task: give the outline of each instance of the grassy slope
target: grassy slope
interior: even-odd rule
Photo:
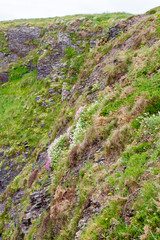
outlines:
[[[27,140],[31,150],[36,147],[28,163],[22,172],[7,189],[2,199],[8,196],[8,206],[2,219],[6,224],[11,221],[7,211],[10,207],[14,208],[14,204],[10,204],[9,192],[14,193],[19,189],[25,189],[26,195],[22,201],[20,210],[22,219],[24,210],[28,207],[28,196],[30,192],[37,191],[43,187],[43,182],[48,179],[49,174],[44,166],[37,176],[43,180],[40,185],[38,180],[34,182],[31,188],[27,188],[27,185],[23,185],[22,178],[28,180],[32,166],[38,152],[44,150],[49,142],[54,139],[55,134],[64,122],[69,119],[68,127],[73,126],[70,134],[72,138],[71,144],[68,143],[65,133],[54,145],[54,151],[52,155],[53,179],[49,191],[51,195],[58,195],[58,186],[63,178],[65,179],[59,188],[75,192],[77,204],[75,206],[75,199],[68,203],[59,200],[58,204],[63,206],[64,212],[59,211],[57,217],[54,212],[54,207],[57,203],[55,198],[51,203],[50,218],[45,225],[43,219],[48,213],[44,211],[41,219],[36,219],[25,239],[32,239],[36,235],[38,240],[43,238],[39,235],[43,229],[45,239],[53,239],[57,221],[61,224],[61,231],[54,239],[74,239],[78,222],[83,217],[83,209],[88,199],[100,201],[101,211],[93,216],[81,234],[80,239],[159,239],[159,211],[160,199],[158,195],[159,187],[159,148],[160,98],[159,81],[160,77],[159,68],[159,56],[160,46],[159,42],[160,32],[159,26],[160,18],[159,11],[148,17],[150,20],[145,20],[117,38],[91,51],[86,51],[83,65],[74,81],[84,82],[86,72],[82,69],[93,71],[96,64],[103,61],[103,57],[109,50],[123,46],[123,42],[135,34],[134,44],[130,50],[121,49],[116,56],[108,55],[105,59],[109,59],[103,71],[104,77],[109,75],[104,91],[99,91],[100,86],[98,80],[91,92],[97,95],[97,99],[92,103],[87,100],[86,93],[78,98],[78,93],[74,95],[75,105],[68,106],[67,102],[61,104],[60,97],[55,99],[54,107],[45,108],[35,101],[36,96],[42,95],[46,101],[52,97],[48,95],[48,90],[53,84],[49,79],[36,81],[36,70],[23,76],[19,79],[11,79],[9,83],[1,86],[0,109],[1,117],[1,138],[0,147],[10,144],[10,148],[6,155],[13,155],[17,152],[24,153],[24,144]],[[94,19],[91,29],[100,24],[106,29],[117,21],[116,13],[106,22],[109,15],[87,16]],[[9,230],[3,230],[3,239],[16,239],[19,229],[12,226]],[[83,165],[82,161],[87,150],[99,145],[100,151],[94,150],[95,160],[89,158]],[[74,117],[75,113],[82,104],[87,106],[77,121]],[[68,79],[72,73],[70,55],[65,60],[69,66]],[[99,165],[95,162],[103,155],[106,155],[103,164]],[[125,70],[125,74],[120,81],[116,82],[117,76]],[[153,39],[157,41],[150,47],[148,42]],[[115,58],[118,59],[118,67],[112,63]],[[76,63],[77,59],[74,55],[71,63]],[[80,169],[78,176],[74,173],[76,168]],[[66,17],[65,21],[71,21],[73,17]],[[58,125],[53,129],[54,124],[58,119]],[[40,127],[43,120],[44,128]],[[57,87],[61,87],[61,81]],[[122,14],[120,18],[126,16]],[[51,132],[50,138],[47,136]],[[20,160],[24,161],[23,156]]]

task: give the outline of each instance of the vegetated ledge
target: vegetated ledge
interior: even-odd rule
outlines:
[[[1,85],[0,107],[1,117],[0,132],[1,136],[0,143],[1,171],[5,169],[5,174],[0,183],[3,192],[0,205],[0,233],[2,239],[73,239],[77,240],[90,239],[159,239],[159,209],[160,199],[158,194],[159,188],[159,131],[160,115],[159,80],[160,22],[159,7],[143,15],[131,16],[123,13],[94,15],[74,16],[42,20],[30,20],[1,24],[1,47],[3,51],[0,64],[3,71],[8,73],[9,81]],[[12,182],[6,187],[5,178],[9,172],[13,172]],[[13,42],[12,36],[18,41]]]

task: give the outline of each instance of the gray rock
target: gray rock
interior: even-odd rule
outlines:
[[[78,227],[81,228],[82,228],[85,223],[86,223],[86,219],[81,219],[78,224]]]
[[[98,207],[99,208],[100,207],[100,203],[98,201],[94,200],[93,199],[92,204],[95,205],[93,206],[97,208]]]
[[[39,102],[40,101],[42,96],[40,95],[36,97],[36,102]]]
[[[34,39],[38,39],[40,35],[41,31],[41,29],[33,27],[30,27],[23,26],[19,27],[12,28],[8,31],[9,41],[10,43],[14,43],[16,45],[17,43],[21,44],[27,42],[25,41],[30,41]]]
[[[0,60],[4,59],[5,53],[1,52],[0,53]]]
[[[7,56],[8,60],[13,62],[18,59],[16,58],[18,57],[17,54],[13,53],[11,54],[10,54]]]
[[[51,104],[55,104],[55,101],[51,100],[50,101]]]
[[[25,165],[27,163],[24,163],[24,162],[20,164],[19,162],[19,164],[15,163],[15,160],[11,158],[13,157],[8,158],[10,157],[5,157],[5,159],[3,165],[0,169],[0,193],[3,193],[5,190],[7,186],[21,171]]]
[[[91,40],[90,43],[90,47],[92,48],[96,45],[97,41],[98,40]]]
[[[27,150],[24,155],[24,156],[27,160],[29,157],[29,152]]]
[[[133,19],[129,19],[126,21],[121,20],[118,24],[117,24],[109,29],[108,34],[107,40],[109,40],[113,38],[116,38],[119,34],[120,33],[127,30],[128,26],[133,24],[134,22],[134,20]]]
[[[61,69],[65,68],[65,64],[62,61],[63,57],[64,57],[65,53],[64,51],[69,41],[65,40],[61,35],[60,34],[58,43],[56,43],[53,47],[53,51],[52,55],[45,57],[44,58],[42,53],[42,57],[39,60],[37,66],[37,78],[38,80],[42,78],[43,79],[44,79],[48,76],[51,77],[52,81],[58,81],[62,76]],[[65,41],[66,41],[68,42],[66,43]]]
[[[9,43],[8,47],[11,51],[15,53],[19,56],[25,57],[29,52],[35,48],[35,46],[33,42],[32,41],[33,39],[37,39],[37,41],[40,37],[41,29],[39,28],[22,26],[21,27],[17,27],[9,29],[8,33]]]
[[[17,61],[18,61],[18,57],[17,54],[13,53],[9,54],[9,55],[4,53],[0,53],[0,60],[2,60],[0,64],[0,70],[3,74],[3,72],[7,72],[8,70],[9,64],[14,62]]]
[[[20,228],[23,234],[24,232],[25,236],[28,232],[29,230],[29,227],[24,225],[25,226],[21,226],[21,228]]]
[[[45,181],[43,185],[43,187],[45,187],[51,184],[51,179],[49,179]]]
[[[4,152],[0,152],[0,159],[3,158],[4,154]]]
[[[13,202],[16,204],[20,203],[21,200],[25,194],[25,191],[19,191],[13,198]]]
[[[38,204],[38,206],[40,202],[42,205],[45,204],[45,200],[43,199],[46,199],[48,195],[46,191],[44,190],[40,190],[42,191],[33,192],[35,193],[30,194],[30,201],[32,205]]]
[[[2,72],[4,73],[0,73],[0,81],[1,83],[5,83],[9,81],[9,74],[6,72]]]
[[[104,159],[105,161],[105,156],[103,154],[96,162],[99,164],[103,164]]]
[[[62,88],[62,93],[61,100],[64,101],[65,100],[69,100],[71,97],[71,91],[67,90],[66,91],[66,87],[67,83],[65,82],[64,81]]]
[[[48,76],[50,75],[52,69],[51,64],[51,58],[49,57],[47,57],[45,58],[41,60],[41,58],[38,62],[37,67],[37,80],[42,79],[40,78],[44,79]]]
[[[49,91],[50,94],[53,94],[55,92],[54,88],[50,88]]]
[[[45,107],[49,107],[51,105],[48,103],[42,102],[42,106]]]
[[[0,214],[2,214],[5,210],[5,203],[0,203]]]
[[[71,41],[69,33],[60,32],[58,35],[58,43],[61,43],[62,47],[62,51],[63,51],[67,48],[66,47],[71,45]]]
[[[82,232],[82,230],[79,230],[77,233],[76,231],[75,240],[80,240],[80,236]]]
[[[23,217],[22,222],[25,226],[27,226],[31,225],[31,218],[24,218]]]

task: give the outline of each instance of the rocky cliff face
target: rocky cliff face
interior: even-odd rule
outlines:
[[[1,195],[0,210],[0,239],[6,240],[13,239],[55,239],[59,240],[124,239],[158,239],[159,235],[159,178],[159,129],[160,117],[159,78],[160,20],[159,7],[143,15],[133,16],[124,13],[81,16],[76,16],[42,20],[29,20],[8,22],[0,24],[1,51],[0,56],[0,112],[1,116],[0,129],[0,191]]]

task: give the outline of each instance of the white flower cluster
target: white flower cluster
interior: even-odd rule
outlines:
[[[66,141],[66,134],[61,135],[58,139],[57,137],[49,147],[48,150],[48,155],[51,160],[51,164],[55,164],[60,156],[63,148]]]
[[[85,117],[91,116],[98,110],[100,102],[96,102],[92,104],[91,104],[87,110],[85,106],[80,108],[78,111],[78,114],[76,113],[78,117],[75,121],[75,125],[68,128],[66,133],[55,139],[48,149],[48,155],[50,160],[51,158],[51,165],[53,166],[58,160],[64,147],[67,138],[69,140],[70,146],[69,150],[73,148],[83,137],[87,130],[87,126],[88,127],[90,123],[86,120],[87,118]]]
[[[79,118],[77,122],[76,121],[75,129],[74,127],[73,131],[70,132],[70,137],[72,141],[70,145],[70,149],[71,149],[77,144],[80,139],[81,136],[84,135],[85,131],[87,127],[87,123],[84,119],[84,114],[82,114]]]
[[[99,104],[97,101],[95,102],[88,107],[89,108],[84,110],[84,106],[83,108],[83,112],[81,112],[79,117],[73,130],[69,133],[71,141],[70,148],[71,149],[79,142],[82,136],[84,136],[84,135],[87,130],[88,125],[89,127],[89,123],[86,121],[85,116],[91,116],[97,111]]]
[[[153,114],[152,116],[144,118],[142,122],[142,127],[146,128],[150,130],[158,130],[160,125],[160,117],[159,113],[158,115]]]

